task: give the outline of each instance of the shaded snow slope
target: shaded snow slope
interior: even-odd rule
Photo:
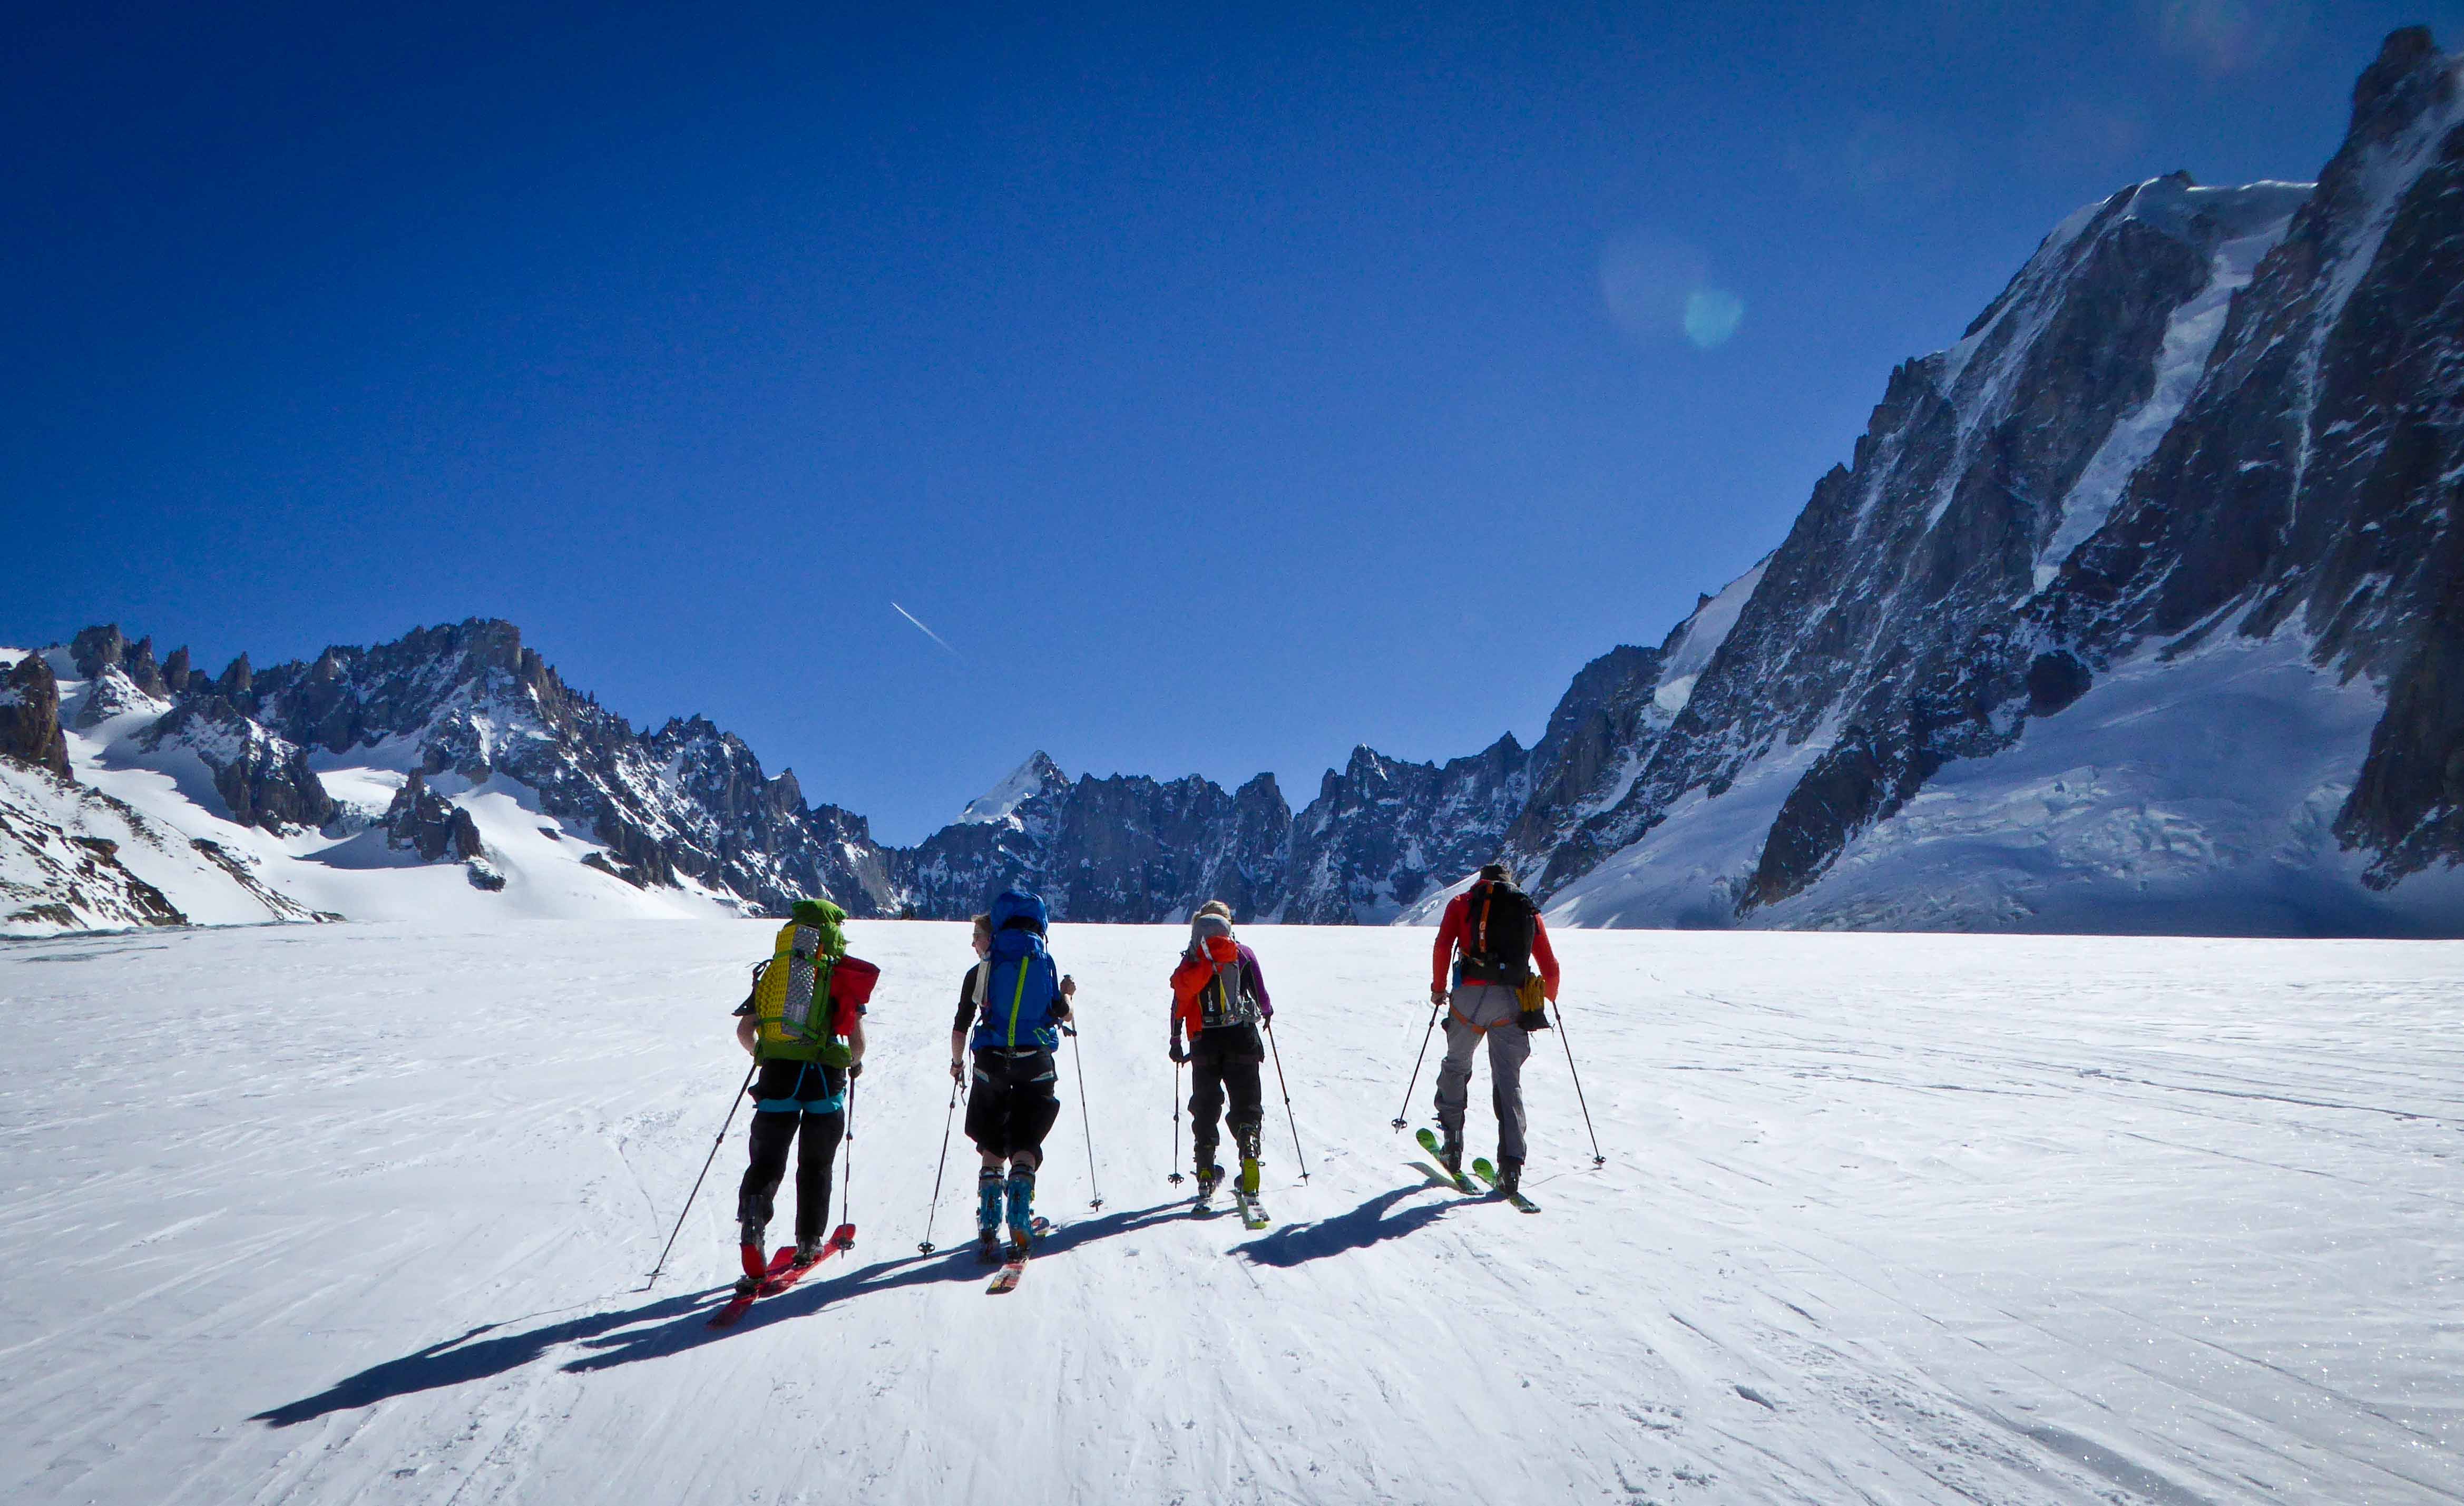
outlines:
[[[2446,935],[2464,912],[2464,874],[2427,874],[2391,892],[2362,883],[2365,855],[2344,851],[2331,831],[2384,706],[2375,688],[2313,665],[2304,635],[2287,629],[2273,639],[2223,638],[2177,657],[2150,652],[2114,669],[2058,715],[2030,720],[2015,745],[1991,759],[1950,763],[1894,816],[1854,838],[1819,885],[1738,919],[1734,905],[1762,852],[1764,835],[1787,792],[1831,742],[1823,738],[1755,763],[1722,795],[1692,791],[1650,836],[1551,898],[1547,915],[1556,924],[1912,930],[1991,930],[2202,935]]]
[[[17,1073],[0,1110],[0,1495],[13,1501],[510,1502],[662,1501],[1460,1500],[2413,1503],[2464,1498],[2464,1337],[2453,1322],[2464,948],[2450,944],[1568,932],[1565,1027],[1529,1067],[1538,1218],[1434,1188],[1387,1125],[1421,1028],[1424,932],[1245,927],[1267,970],[1312,1181],[1297,1185],[1286,1124],[1270,1126],[1266,1232],[1179,1217],[1166,1181],[1174,1077],[1155,1017],[1174,938],[1149,928],[1058,927],[1055,953],[1079,981],[1101,1211],[1074,1101],[1053,1136],[1038,1204],[1062,1225],[1016,1295],[989,1299],[966,1241],[967,1158],[954,1151],[929,1258],[917,1254],[944,1116],[947,993],[969,956],[962,925],[856,921],[854,948],[885,965],[849,1154],[857,1250],[723,1336],[703,1326],[726,1273],[740,1115],[658,1288],[639,1290],[743,1071],[726,1015],[769,928],[757,923],[267,928],[11,943],[0,948]],[[1559,1046],[1571,1035],[1609,1163],[1593,1171]]]
[[[1771,560],[1767,557],[1698,608],[1672,635],[1674,645],[1664,649],[1660,675],[1652,697],[1659,709],[1672,716],[1683,709],[1697,679],[1732,631],[1743,609],[1760,584]]]

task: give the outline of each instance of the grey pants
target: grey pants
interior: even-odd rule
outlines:
[[[1454,988],[1445,1023],[1446,1052],[1437,1075],[1436,1101],[1438,1120],[1447,1139],[1462,1141],[1473,1056],[1484,1036],[1487,1043],[1500,1160],[1521,1163],[1526,1159],[1526,1115],[1520,1085],[1520,1072],[1531,1050],[1529,1034],[1515,1024],[1520,1005],[1514,990],[1495,984],[1464,984]]]

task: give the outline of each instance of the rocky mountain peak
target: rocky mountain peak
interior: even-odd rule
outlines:
[[[1010,819],[1023,803],[1067,787],[1069,778],[1046,753],[1040,749],[980,797],[969,803],[958,818],[961,824],[979,824]]]
[[[2396,30],[2386,37],[2379,54],[2355,83],[2348,135],[2350,142],[2383,144],[2392,140],[2424,114],[2452,103],[2457,84],[2452,59],[2441,57],[2430,28],[2416,25]]]

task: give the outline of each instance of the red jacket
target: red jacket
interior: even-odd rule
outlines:
[[[1433,947],[1432,990],[1446,990],[1455,952],[1465,936],[1468,891],[1454,897],[1447,906]],[[1535,912],[1532,956],[1543,980],[1546,997],[1552,1002],[1557,998],[1561,973],[1546,932],[1545,923]]]

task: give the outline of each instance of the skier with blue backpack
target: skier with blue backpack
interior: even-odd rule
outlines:
[[[1033,1185],[1043,1159],[1042,1142],[1060,1114],[1055,1055],[1063,1025],[1068,1021],[1075,982],[1058,975],[1046,942],[1047,912],[1039,896],[1012,889],[996,897],[988,914],[977,917],[974,944],[980,961],[965,975],[952,1035],[951,1075],[963,1079],[962,1043],[973,1052],[974,1064],[964,1129],[982,1158],[979,1185],[979,1250],[987,1262],[1000,1257],[1001,1231],[1006,1224],[1012,1260],[1023,1260],[1033,1240]]]

